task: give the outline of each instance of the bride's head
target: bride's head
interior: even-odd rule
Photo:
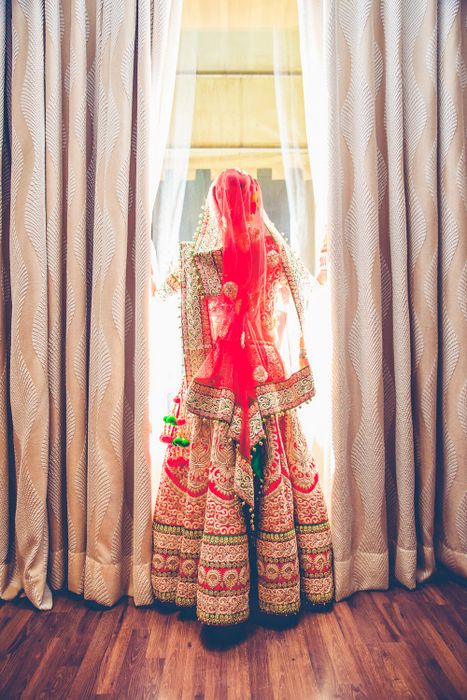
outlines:
[[[259,184],[252,176],[235,168],[225,170],[219,174],[214,183],[214,198],[221,214],[227,218],[230,218],[234,224],[241,225],[243,221],[247,222],[252,220],[256,214],[260,214],[261,196],[261,192]]]
[[[262,218],[262,209],[261,192],[259,184],[251,175],[235,168],[225,170],[219,174],[214,183],[213,194],[214,201],[218,210],[223,239],[224,259],[224,275],[242,288],[249,288],[255,290],[263,283],[265,276],[265,228]]]

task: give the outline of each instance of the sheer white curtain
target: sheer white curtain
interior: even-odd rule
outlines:
[[[151,135],[151,154],[152,158],[151,179],[151,191],[155,200],[159,188],[171,121],[180,40],[183,0],[167,0],[163,2],[154,3],[153,13],[154,40],[151,59],[152,65],[152,86],[151,113],[150,122],[152,126]]]
[[[168,138],[160,144],[158,159],[160,176],[157,189],[153,214],[152,233],[154,246],[153,271],[157,287],[162,283],[169,272],[177,263],[180,231],[189,165],[196,86],[197,53],[198,35],[196,31],[183,31],[178,46],[171,49],[172,100],[167,100],[164,113],[161,117]],[[159,440],[159,431],[162,417],[169,410],[172,397],[179,387],[182,374],[182,353],[179,328],[179,300],[176,295],[165,300],[154,297],[152,305],[151,322],[153,339],[151,357],[151,398],[152,436],[151,443],[152,465],[152,497],[154,501],[159,481],[165,446]],[[163,329],[163,337],[161,343],[161,329]]]
[[[273,60],[276,107],[284,174],[289,210],[289,219],[290,243],[310,269],[314,269],[314,242],[313,197],[308,195],[306,184],[308,165],[305,161],[308,157],[306,151],[302,150],[300,142],[300,126],[301,96],[296,74],[293,69],[293,61],[290,43],[292,34],[276,27],[273,31]],[[308,180],[308,191],[312,189]]]
[[[328,161],[328,100],[323,46],[325,13],[326,9],[323,2],[308,2],[308,0],[297,0],[298,8],[301,62],[302,66],[303,88],[308,154],[313,181],[314,197],[314,224],[316,235],[316,243],[315,254],[319,254],[320,245],[326,231],[327,223]]]
[[[321,16],[311,2],[298,2],[300,33],[300,49],[307,146],[301,145],[298,107],[301,97],[297,95],[299,87],[292,66],[290,46],[290,35],[278,29],[273,32],[274,75],[277,114],[290,217],[290,243],[311,271],[318,272],[318,258],[326,228],[327,153],[325,73],[321,58]],[[330,503],[333,468],[331,440],[331,336],[328,288],[315,282],[307,306],[305,339],[315,378],[316,396],[310,404],[302,407],[300,414],[319,472],[326,501]],[[311,172],[311,182],[306,182]]]
[[[179,50],[176,55],[171,51],[174,62],[171,75],[176,78],[172,101],[166,105],[166,112],[164,116],[167,138],[161,145],[161,151],[158,155],[160,166],[160,177],[153,215],[153,238],[156,254],[155,258],[156,266],[155,274],[158,282],[162,282],[169,271],[175,265],[178,249],[179,233],[182,217],[189,163],[196,89],[196,76],[198,35],[196,31],[184,31],[181,36]]]

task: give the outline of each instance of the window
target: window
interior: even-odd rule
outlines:
[[[154,210],[154,238],[159,261],[164,272],[176,254],[176,242],[191,239],[197,226],[199,213],[211,181],[220,171],[228,167],[240,167],[259,179],[262,190],[265,209],[277,228],[290,238],[306,237],[311,253],[306,261],[312,271],[314,266],[313,193],[307,149],[296,0],[268,0],[224,2],[186,0],[183,11],[182,30],[170,134],[161,183]]]

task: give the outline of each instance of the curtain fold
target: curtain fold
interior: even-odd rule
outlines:
[[[157,70],[167,48],[166,27],[171,26],[171,51],[178,42],[181,2],[73,0],[69,3],[18,0],[2,11],[0,22],[1,51],[0,72],[7,78],[0,111],[2,134],[2,187],[0,319],[0,597],[8,599],[23,591],[37,608],[51,608],[52,590],[64,587],[104,605],[111,605],[123,595],[133,595],[136,605],[151,603],[151,508],[149,390],[149,340],[151,217],[157,174],[155,149],[164,137],[164,120],[172,100],[170,76]],[[161,90],[161,80],[168,79],[169,87]]]
[[[439,561],[461,576],[467,576],[466,413],[466,325],[467,189],[465,147],[466,6],[459,1],[406,3],[401,0],[380,0],[372,3],[330,0],[317,3],[315,15],[299,0],[302,33],[310,35],[310,23],[324,17],[324,48],[328,86],[329,132],[329,195],[328,199],[329,259],[333,336],[333,444],[335,463],[331,501],[337,601],[361,589],[387,588],[391,576],[411,589],[431,575]],[[310,80],[305,88],[311,106]],[[309,107],[307,117],[312,129],[313,115]]]
[[[9,277],[9,241],[8,232],[9,228],[10,174],[11,161],[8,128],[9,65],[11,60],[11,18],[4,8],[0,13],[0,57],[0,78],[5,88],[0,104],[1,149],[0,207],[0,591],[8,591],[11,579],[15,577],[14,549],[13,524],[16,497],[15,476],[12,457],[13,451],[11,440],[12,436],[11,425],[11,411],[8,398],[9,386],[9,364],[10,322],[11,307]]]
[[[301,146],[298,107],[300,97],[293,69],[289,35],[282,29],[273,29],[272,37],[275,100],[282,159],[289,211],[290,243],[310,270],[314,272],[316,256],[316,243],[315,212],[313,190],[314,182],[305,182],[308,156]]]

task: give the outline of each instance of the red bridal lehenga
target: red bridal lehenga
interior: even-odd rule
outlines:
[[[168,445],[154,512],[152,582],[156,600],[195,607],[198,619],[210,625],[229,625],[247,620],[253,600],[263,613],[283,615],[298,612],[303,602],[318,608],[328,607],[334,596],[331,531],[316,466],[309,452],[296,408],[313,397],[315,388],[303,341],[303,294],[309,275],[265,214],[257,181],[242,171],[232,169],[222,172],[211,185],[193,242],[181,242],[179,269],[170,275],[159,294],[180,293],[184,362],[184,378],[170,414],[164,417],[163,441]]]

